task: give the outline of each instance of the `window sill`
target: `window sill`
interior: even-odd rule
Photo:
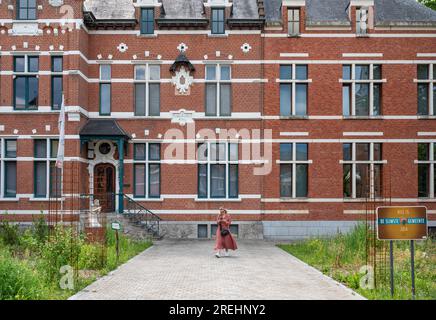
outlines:
[[[195,198],[195,202],[242,202],[242,198],[203,198]]]
[[[436,119],[436,115],[418,115],[417,118],[418,116],[418,120],[432,120]]]
[[[301,36],[301,34],[299,33],[297,34],[288,34],[287,37],[290,38],[300,38]]]
[[[280,120],[307,120],[310,118],[306,115],[304,116],[300,116],[294,115],[296,116],[280,116]]]
[[[164,200],[164,198],[137,198],[133,197],[132,199],[137,202],[163,202]]]
[[[155,34],[141,34],[140,32],[137,36],[137,37],[142,38],[157,38],[158,36],[158,35],[154,33]]]
[[[281,198],[280,197],[279,202],[289,203],[294,202],[309,202],[309,198]]]
[[[378,115],[376,116],[343,116],[343,119],[346,120],[383,120],[383,116],[382,115]]]
[[[364,198],[344,198],[344,203],[360,203],[373,202],[383,202],[389,199],[381,198],[368,199]]]
[[[227,33],[221,34],[214,34],[210,33],[209,32],[208,37],[217,38],[227,38],[228,36],[228,34]]]
[[[19,202],[20,198],[0,198],[0,202]]]

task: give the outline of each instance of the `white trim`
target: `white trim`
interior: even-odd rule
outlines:
[[[417,57],[435,58],[436,58],[436,53],[417,53]]]
[[[382,136],[385,134],[382,132],[343,132],[343,136]]]
[[[280,132],[280,136],[309,136],[309,132]]]
[[[285,7],[304,7],[306,5],[306,1],[304,0],[283,0],[282,2],[282,6]]]
[[[378,57],[380,58],[383,57],[383,53],[343,53],[342,56],[344,57],[351,58],[359,57],[363,58]]]
[[[436,132],[418,132],[417,135],[420,136],[436,136]]]
[[[288,58],[305,57],[309,57],[309,53],[280,53],[280,57],[284,58]]]

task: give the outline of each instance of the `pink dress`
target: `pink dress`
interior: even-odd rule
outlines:
[[[220,216],[218,216],[217,222],[218,226],[216,234],[216,241],[215,250],[228,249],[232,250],[236,250],[237,249],[237,245],[235,240],[231,233],[225,236],[221,236],[221,227],[224,229],[229,229],[232,221],[231,216],[227,214],[228,215],[224,215],[222,220],[220,220]]]

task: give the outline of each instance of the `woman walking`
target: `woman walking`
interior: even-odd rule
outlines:
[[[230,226],[232,221],[230,216],[225,208],[220,208],[220,213],[217,218],[217,222],[218,226],[216,234],[215,257],[220,258],[224,249],[225,251],[225,256],[229,256],[229,250],[237,250],[237,245],[235,240],[230,232]]]

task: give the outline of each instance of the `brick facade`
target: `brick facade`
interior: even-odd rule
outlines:
[[[0,5],[0,71],[0,126],[4,126],[0,138],[17,140],[17,196],[11,200],[0,195],[0,211],[14,215],[6,218],[23,221],[31,220],[31,214],[48,211],[48,200],[34,198],[34,138],[57,138],[59,111],[51,111],[51,55],[63,55],[63,81],[67,116],[65,161],[81,161],[84,194],[90,192],[87,154],[85,145],[80,143],[80,130],[89,119],[114,118],[132,138],[127,148],[124,166],[124,194],[133,195],[133,142],[160,142],[162,151],[160,199],[137,199],[143,206],[158,214],[168,223],[189,222],[193,225],[213,222],[220,206],[228,208],[236,223],[264,222],[269,235],[274,237],[273,226],[281,221],[287,221],[284,226],[298,227],[294,222],[302,222],[297,238],[305,227],[309,236],[314,223],[325,223],[330,233],[336,221],[339,229],[363,218],[367,205],[364,199],[343,199],[343,142],[382,142],[383,148],[385,195],[389,195],[393,205],[423,205],[427,207],[432,225],[436,224],[436,199],[418,197],[418,143],[436,143],[436,116],[417,117],[417,64],[436,64],[436,28],[370,29],[367,37],[356,37],[353,22],[350,28],[305,28],[306,8],[301,6],[301,36],[287,37],[287,9],[283,7],[283,27],[264,26],[261,30],[254,28],[227,29],[224,36],[210,35],[210,29],[156,28],[153,36],[139,35],[139,23],[134,30],[112,29],[103,30],[89,29],[83,24],[82,1],[64,0],[64,8],[72,14],[64,34],[60,23],[65,11],[51,6],[48,1],[38,0],[38,28],[42,31],[37,35],[14,35],[15,1],[3,1]],[[261,176],[254,175],[255,163],[239,163],[239,199],[197,199],[197,163],[176,164],[166,163],[163,155],[169,144],[168,130],[177,129],[190,139],[187,132],[192,124],[184,126],[171,122],[171,112],[182,109],[194,112],[195,134],[204,129],[260,130],[262,134],[272,129],[272,136],[261,141],[272,141],[271,173]],[[342,65],[353,64],[382,64],[382,114],[374,118],[346,119],[342,116]],[[280,197],[280,142],[308,142],[308,196],[302,199],[285,199]],[[308,80],[307,118],[280,118],[280,66],[289,64],[308,64]],[[27,53],[39,55],[39,94],[38,111],[13,111],[13,57]],[[231,87],[232,117],[222,118],[205,116],[205,67],[213,62],[231,66]],[[134,67],[144,63],[160,65],[160,117],[134,117]],[[178,95],[171,80],[174,75],[169,69],[180,52],[177,48],[181,42],[187,45],[186,55],[195,67],[194,82],[188,95]],[[99,66],[110,63],[112,71],[111,117],[99,116]],[[128,46],[127,52],[120,52],[117,48],[122,42]],[[293,237],[292,233],[285,231],[277,237]],[[252,48],[246,53],[240,48],[246,43]],[[351,7],[351,21],[355,21],[355,7]],[[140,8],[136,8],[136,19],[140,21]],[[155,17],[159,16],[160,8],[155,6]],[[206,6],[206,19],[210,14],[210,8]],[[242,142],[238,150],[242,154]]]

